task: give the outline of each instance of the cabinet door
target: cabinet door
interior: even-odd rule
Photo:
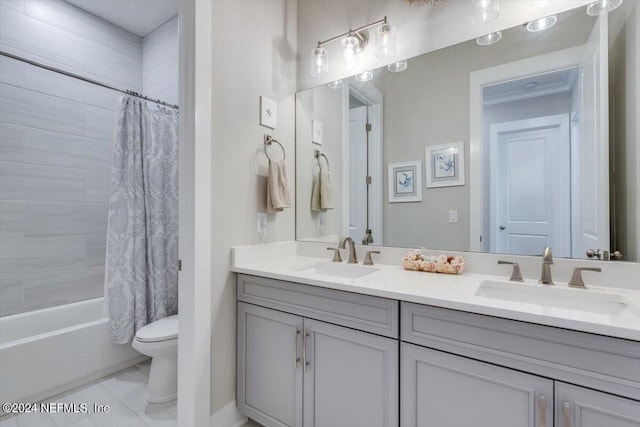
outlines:
[[[556,427],[640,427],[640,402],[627,399],[556,381],[555,390],[556,400]]]
[[[552,427],[553,397],[553,381],[535,376],[434,350],[402,342],[401,347],[401,426],[409,427]]]
[[[398,363],[398,341],[392,339],[312,320],[304,319],[306,352],[303,359],[306,363],[304,378],[304,427],[397,427],[399,422],[398,405],[399,380]]]
[[[250,304],[238,303],[238,407],[241,413],[254,419],[267,427],[302,427],[302,368],[300,360],[302,341],[303,318]]]

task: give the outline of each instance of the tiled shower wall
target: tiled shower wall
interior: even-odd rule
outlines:
[[[96,297],[103,295],[104,260],[112,146],[119,93],[2,57],[0,64],[0,316],[19,313]],[[142,92],[142,39],[59,0],[0,0],[0,48],[5,51],[127,89]]]

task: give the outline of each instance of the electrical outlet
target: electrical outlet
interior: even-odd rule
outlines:
[[[258,212],[257,215],[257,231],[259,235],[264,232],[268,225],[267,220],[267,216],[266,212]]]
[[[457,223],[458,221],[458,211],[456,210],[449,210],[448,219],[450,224],[451,223]]]

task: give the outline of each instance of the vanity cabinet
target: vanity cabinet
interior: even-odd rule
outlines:
[[[266,426],[333,427],[397,427],[399,423],[399,373],[398,302],[386,299],[249,276],[239,275],[238,281],[238,407],[242,413]],[[384,331],[385,337],[361,329]]]
[[[635,342],[435,307],[402,302],[401,312],[401,427],[466,427],[470,426],[541,427],[640,427],[640,344]]]

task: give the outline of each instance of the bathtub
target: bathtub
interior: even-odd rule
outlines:
[[[103,297],[76,303],[8,316],[0,318],[0,402],[36,402],[125,368],[147,358],[129,346],[109,343],[108,319],[102,316],[103,306]]]

